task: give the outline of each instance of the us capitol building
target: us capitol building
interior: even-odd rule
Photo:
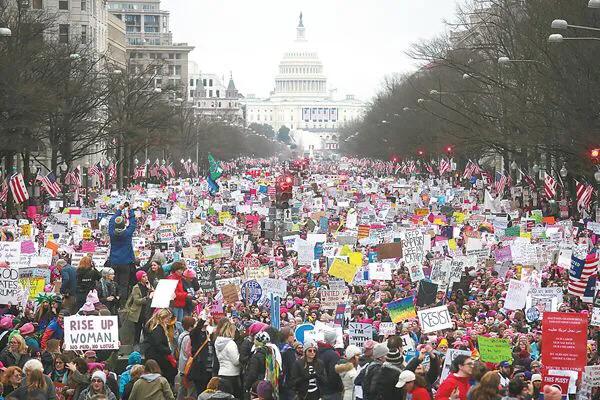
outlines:
[[[242,100],[246,110],[246,123],[270,124],[276,132],[282,125],[291,129],[290,134],[298,146],[305,151],[330,150],[338,149],[336,134],[338,127],[355,119],[361,118],[365,110],[365,103],[348,94],[344,99],[333,99],[333,91],[327,91],[327,79],[316,51],[309,46],[301,14],[300,14],[296,38],[290,50],[285,53],[279,65],[278,72],[275,78],[275,86],[269,98],[258,99],[250,95]]]

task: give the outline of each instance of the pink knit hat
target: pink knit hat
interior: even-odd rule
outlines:
[[[136,279],[139,283],[143,277],[144,276],[148,274],[144,271],[137,271],[135,277],[136,275]]]

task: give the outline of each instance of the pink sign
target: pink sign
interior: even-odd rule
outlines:
[[[95,252],[96,244],[94,241],[83,241],[82,244],[82,252],[87,253],[91,253]]]
[[[24,254],[34,254],[35,252],[35,246],[33,242],[31,241],[22,241],[21,244],[21,253]]]

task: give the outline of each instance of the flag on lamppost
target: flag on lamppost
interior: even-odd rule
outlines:
[[[546,173],[545,179],[544,182],[544,191],[547,198],[548,199],[553,199],[556,195],[556,187],[557,183],[555,179],[550,175]]]
[[[45,176],[40,175],[38,171],[38,176],[36,177],[36,181],[40,181],[44,189],[51,197],[55,197],[61,192],[61,188],[57,181],[57,179],[54,173],[50,172]]]
[[[8,187],[6,180],[3,180],[2,184],[0,187],[0,201],[5,202],[7,201],[8,193],[9,188]]]
[[[593,190],[593,186],[584,184],[578,181],[574,181],[576,182],[576,189],[577,207],[579,211],[586,210],[590,208],[592,198]]]

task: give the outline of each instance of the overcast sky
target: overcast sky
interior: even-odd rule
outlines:
[[[295,38],[299,12],[303,12],[307,39],[318,52],[328,78],[328,89],[337,88],[339,96],[352,93],[364,100],[369,100],[378,90],[384,77],[389,74],[414,70],[414,63],[404,53],[411,43],[446,32],[442,19],[452,20],[457,0],[163,0],[160,7],[171,12],[171,28],[176,42],[187,42],[195,47],[190,58],[197,62],[202,72],[210,72],[227,76],[231,70],[237,87],[243,93],[266,97],[273,88],[279,60]]]

